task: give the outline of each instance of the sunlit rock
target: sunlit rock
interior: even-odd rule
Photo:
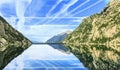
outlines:
[[[85,66],[86,67],[87,67],[91,70],[119,70],[120,68],[120,0],[111,0],[111,1],[108,5],[101,13],[97,14],[95,14],[83,20],[83,21],[76,30],[67,37],[63,42],[64,43],[66,43],[66,47],[72,52],[82,61]]]

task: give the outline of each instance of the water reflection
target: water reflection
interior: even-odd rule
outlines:
[[[68,70],[66,69],[71,70],[86,70],[88,69],[84,68],[83,64],[72,54],[70,53],[68,54],[64,53],[68,50],[63,51],[65,52],[59,51],[58,47],[55,50],[55,46],[57,46],[57,45],[52,45],[52,46],[45,44],[39,45],[41,44],[36,44],[38,45],[33,45],[25,51],[22,53],[24,54],[22,54],[9,63],[4,69],[5,70]],[[58,45],[59,47],[59,49],[61,45]]]
[[[49,44],[51,47],[60,51],[65,53],[70,54],[70,51],[66,48],[65,48],[63,44]]]

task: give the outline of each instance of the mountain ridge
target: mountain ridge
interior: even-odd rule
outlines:
[[[67,48],[74,54],[79,58],[79,60],[83,62],[84,66],[91,70],[118,70],[120,69],[119,65],[120,66],[120,33],[120,0],[111,0],[110,2],[101,13],[98,14],[98,13],[84,19],[82,23],[67,37],[66,38],[63,42],[64,43],[65,43]]]
[[[64,38],[68,36],[71,32],[72,31],[65,31],[67,32],[63,32],[54,36],[46,41],[46,43],[62,43],[62,40],[64,40]]]

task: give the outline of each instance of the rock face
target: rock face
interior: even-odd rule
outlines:
[[[83,63],[83,64],[91,70],[120,70],[120,0],[111,0],[111,1],[108,5],[101,13],[97,14],[95,14],[83,20],[83,21],[76,30],[71,33],[63,42],[64,43],[66,43],[66,47],[78,57]]]
[[[0,70],[2,70],[9,62],[20,54],[31,45],[31,42],[20,33],[16,30],[11,27],[0,15]]]
[[[65,39],[68,35],[69,33],[70,35],[71,31],[66,31],[66,32],[59,34],[53,37],[46,41],[46,43],[61,43],[63,39]]]

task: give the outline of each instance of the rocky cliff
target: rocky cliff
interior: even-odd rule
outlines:
[[[93,16],[88,17],[85,19],[83,21],[76,30],[71,33],[63,42],[64,43],[66,43],[66,47],[72,52],[82,61],[85,66],[91,70],[120,70],[120,0],[111,0],[111,1],[108,5],[101,13],[92,15]]]
[[[20,54],[31,45],[31,42],[20,33],[16,30],[11,27],[0,15],[0,70],[2,70],[9,62]]]

